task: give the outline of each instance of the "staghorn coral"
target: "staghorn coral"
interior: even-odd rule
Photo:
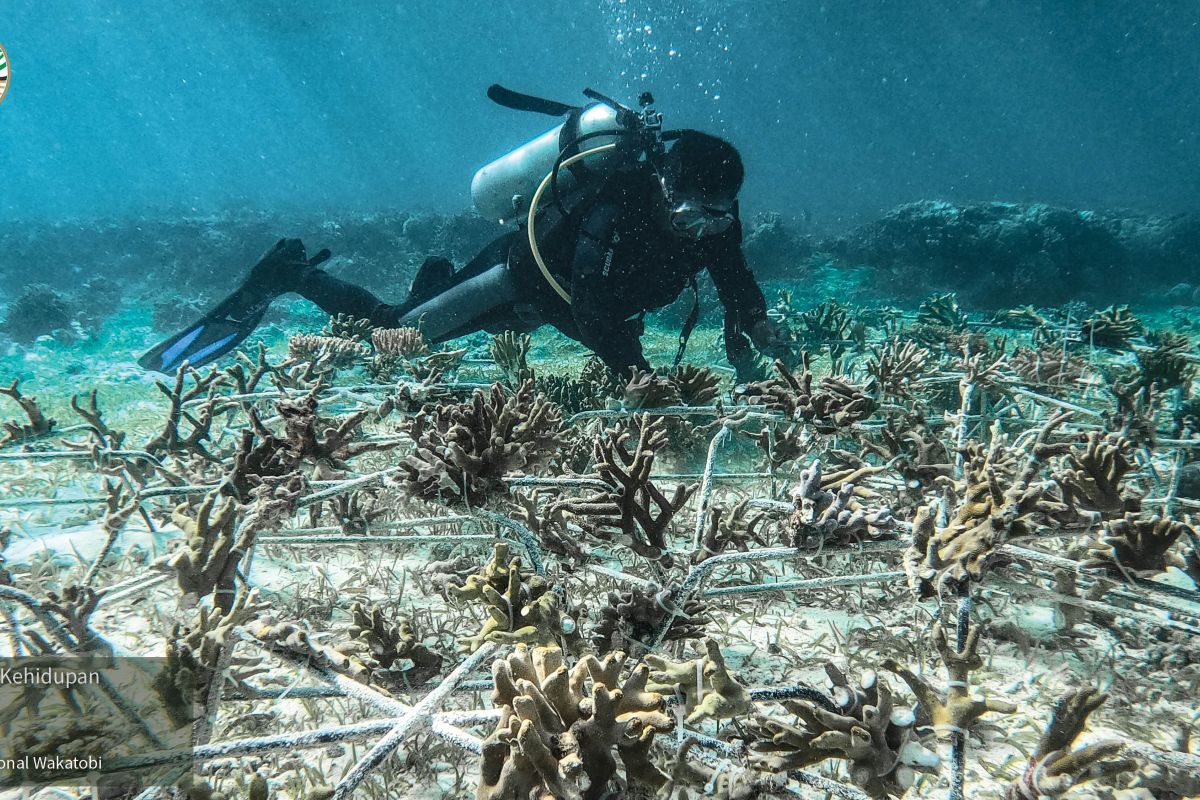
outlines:
[[[725,552],[731,548],[741,552],[746,552],[751,542],[765,547],[766,541],[759,530],[767,518],[765,512],[747,513],[749,502],[747,498],[727,509],[718,505],[711,508],[707,517],[700,548],[692,556],[692,563],[697,564],[714,555]]]
[[[363,410],[337,421],[328,421],[318,417],[317,387],[297,400],[281,400],[275,406],[284,422],[285,441],[288,456],[296,462],[308,462],[314,464],[314,476],[320,479],[332,478],[338,472],[350,469],[349,460],[365,453],[393,448],[397,443],[354,442],[359,427],[367,420],[371,412]]]
[[[532,380],[534,376],[528,365],[528,356],[531,340],[529,334],[520,334],[509,331],[492,337],[489,348],[491,357],[504,375],[505,383],[511,387],[516,387],[528,380]]]
[[[751,763],[774,772],[794,770],[833,758],[847,761],[850,781],[874,798],[888,798],[902,795],[914,784],[917,772],[937,772],[938,757],[921,745],[914,732],[915,716],[910,710],[896,707],[894,696],[887,684],[872,671],[863,674],[859,687],[852,687],[845,675],[830,663],[825,667],[834,687],[832,701],[820,702],[814,699],[785,701],[784,706],[800,718],[800,724],[792,724],[772,716],[757,716],[749,722]]]
[[[749,692],[727,669],[719,644],[714,639],[704,639],[705,654],[691,661],[673,662],[654,654],[646,655],[645,662],[651,668],[649,690],[666,696],[682,696],[688,724],[707,719],[728,719],[742,716],[753,708]]]
[[[907,488],[918,489],[927,487],[940,478],[952,477],[954,467],[946,445],[930,431],[919,414],[901,415],[888,414],[884,427],[878,429],[880,443],[866,437],[862,443],[863,450],[877,455],[900,474]]]
[[[1072,386],[1082,379],[1087,369],[1087,362],[1079,356],[1071,354],[1062,345],[1046,344],[1038,348],[1017,347],[1007,359],[1007,365],[1023,382],[1034,385],[1046,385],[1058,387],[1067,387]]]
[[[269,649],[291,654],[319,667],[329,669],[364,684],[371,683],[372,677],[393,677],[387,673],[376,673],[358,658],[316,640],[312,632],[297,622],[281,621],[268,614],[245,626],[248,633]]]
[[[1144,333],[1145,325],[1129,311],[1128,306],[1110,306],[1109,308],[1096,312],[1082,323],[1081,333],[1085,343],[1108,348],[1121,349],[1128,346],[1131,339]]]
[[[641,371],[635,370],[621,392],[623,408],[632,411],[667,407],[680,405],[682,401],[679,387],[669,378],[660,375],[653,371]]]
[[[903,340],[894,337],[881,346],[873,348],[866,367],[873,380],[874,388],[883,395],[898,398],[908,398],[914,382],[926,372],[931,354],[929,350],[912,341]]]
[[[1082,688],[1063,695],[1055,703],[1050,720],[1022,775],[1010,784],[1004,795],[1005,800],[1040,800],[1060,797],[1073,787],[1084,782],[1114,775],[1135,769],[1138,763],[1132,759],[1118,757],[1125,744],[1118,740],[1106,740],[1072,751],[1071,746],[1082,733],[1089,717],[1107,698],[1107,694],[1088,688]]]
[[[1108,521],[1088,548],[1087,556],[1081,566],[1086,569],[1101,570],[1113,577],[1129,577],[1150,578],[1163,572],[1170,566],[1184,563],[1170,555],[1170,551],[1180,536],[1193,534],[1191,528],[1182,522],[1160,517],[1138,519],[1128,515],[1123,519]]]
[[[223,611],[200,606],[197,623],[189,627],[176,624],[167,645],[165,664],[154,680],[154,687],[169,717],[177,727],[192,723],[200,714],[199,705],[207,695],[214,680],[218,679],[217,671],[228,658],[228,653],[235,644],[235,629],[251,621],[268,608],[268,603],[260,602],[257,590],[239,591],[228,609]],[[234,681],[241,683],[255,671],[252,662],[235,663],[240,669]]]
[[[757,798],[777,796],[779,781],[762,775],[753,770],[744,769],[723,761],[714,768],[688,760],[690,752],[697,747],[698,741],[694,736],[688,736],[680,743],[668,764],[668,783],[658,794],[660,800],[689,800],[699,795],[717,800],[753,800]]]
[[[1161,391],[1180,389],[1184,398],[1189,394],[1191,384],[1197,374],[1196,367],[1189,358],[1190,342],[1186,335],[1155,331],[1146,336],[1151,348],[1136,350],[1137,371],[1135,379],[1137,387],[1145,391]]]
[[[580,642],[575,621],[567,612],[564,599],[545,578],[522,570],[520,556],[510,556],[509,544],[497,542],[491,560],[459,585],[450,584],[447,588],[448,595],[459,602],[476,602],[482,604],[488,616],[479,632],[460,641],[464,652],[475,652],[484,642],[546,644],[566,642],[571,650]]]
[[[643,416],[639,426],[637,443],[632,453],[626,445],[633,439],[630,430],[610,429],[594,443],[596,477],[610,487],[582,497],[561,500],[550,507],[556,512],[560,510],[576,520],[586,533],[601,539],[615,539],[646,558],[667,560],[667,531],[674,517],[696,490],[697,486],[678,484],[670,498],[650,480],[656,456],[666,442],[665,423],[662,418],[647,419]]]
[[[416,328],[403,327],[392,329],[375,328],[371,333],[371,341],[377,355],[394,356],[402,359],[411,360],[426,355],[429,351],[429,346],[420,330]]]
[[[602,655],[614,651],[622,651],[637,659],[649,650],[648,643],[670,615],[672,616],[662,642],[681,641],[701,638],[705,627],[711,620],[707,603],[697,598],[688,599],[680,609],[674,606],[674,588],[649,585],[624,590],[620,593],[610,592],[591,637],[592,646]]]
[[[321,332],[321,336],[362,342],[366,343],[373,341],[373,329],[369,320],[356,318],[352,315],[339,313],[331,317]]]
[[[881,665],[904,680],[918,700],[917,723],[923,726],[931,726],[936,734],[945,737],[951,734],[969,732],[976,721],[986,713],[1013,714],[1017,709],[1017,705],[991,697],[976,699],[970,693],[970,673],[980,668],[983,662],[977,651],[983,628],[978,624],[971,624],[963,645],[951,644],[951,634],[937,621],[932,632],[932,638],[948,676],[945,699],[923,678],[888,658]]]
[[[558,408],[541,397],[535,396],[532,382],[526,381],[510,396],[498,382],[486,393],[477,389],[468,402],[424,407],[421,413],[406,424],[406,431],[416,445],[401,463],[397,480],[404,492],[412,496],[449,503],[464,502],[474,505],[482,504],[492,492],[504,489],[503,478],[514,471],[535,469],[545,464],[564,443],[561,437],[562,421]]]
[[[626,659],[624,653],[611,653],[602,660],[588,654],[568,670],[559,648],[518,646],[515,653],[494,662],[492,705],[502,710],[496,729],[484,740],[476,800],[596,800],[609,796],[642,796],[663,786],[668,777],[654,766],[649,755],[657,733],[671,729],[672,721],[663,711],[663,696],[646,690],[647,666],[634,667],[623,681],[620,677]]]
[[[951,292],[942,294],[935,294],[922,301],[918,309],[916,320],[916,324],[943,328],[953,331],[962,331],[966,329],[968,324],[968,319],[959,306],[956,293]]]
[[[676,387],[682,404],[688,406],[708,406],[713,404],[720,398],[720,377],[708,367],[697,367],[687,363],[672,370],[666,377]]]
[[[535,378],[535,389],[538,394],[545,395],[548,400],[561,407],[565,413],[571,414],[600,409],[611,395],[605,387],[600,387],[593,383],[564,376],[553,375]]]
[[[235,597],[235,582],[241,561],[253,543],[258,531],[278,527],[279,521],[288,514],[305,488],[303,480],[295,475],[284,478],[264,479],[251,493],[252,501],[243,519],[243,509],[235,498],[223,495],[220,488],[208,493],[193,514],[189,514],[188,503],[179,504],[171,518],[185,535],[185,541],[177,550],[161,557],[151,564],[154,569],[176,572],[179,586],[185,596],[197,599],[213,594],[213,604],[224,613],[230,611]]]
[[[1131,469],[1132,443],[1123,436],[1092,431],[1087,434],[1084,449],[1072,448],[1068,455],[1066,468],[1053,475],[1062,489],[1063,499],[1074,514],[1093,515],[1099,518],[1113,518],[1138,508],[1137,500],[1123,496],[1122,481]]]
[[[739,433],[753,440],[767,459],[767,464],[771,469],[776,470],[788,463],[802,457],[808,453],[814,438],[802,426],[792,425],[784,429],[778,429],[766,423],[758,433],[752,433],[738,429]]]
[[[156,380],[156,386],[168,398],[170,406],[163,430],[149,441],[142,449],[152,455],[169,454],[179,456],[198,456],[206,461],[215,463],[220,460],[209,452],[205,445],[210,436],[217,402],[217,392],[226,380],[226,376],[219,374],[215,368],[204,374],[190,368],[185,362],[176,372],[174,386],[170,388],[161,381]],[[198,412],[194,414],[187,409],[195,401],[200,401]],[[193,380],[193,386],[184,390],[185,379],[189,375]],[[185,421],[191,429],[185,433],[179,429]]]
[[[61,593],[48,592],[45,606],[48,610],[62,618],[75,643],[74,652],[107,651],[111,649],[101,636],[90,626],[90,618],[97,608],[102,597],[101,593],[87,586],[77,585],[64,586]]]
[[[19,380],[14,379],[8,387],[0,386],[0,394],[10,397],[18,403],[27,418],[28,422],[23,423],[15,420],[3,422],[4,435],[0,437],[0,447],[29,441],[50,434],[56,425],[56,421],[47,418],[36,401],[35,397],[23,395],[19,389]]]
[[[370,348],[356,339],[306,334],[299,334],[289,337],[288,346],[288,359],[294,362],[306,362],[313,365],[318,372],[348,368],[370,356]]]
[[[1060,450],[1046,444],[1046,439],[1067,417],[1061,415],[1051,419],[1032,442],[1027,452],[1018,452],[994,442],[983,458],[971,464],[969,478],[960,484],[955,513],[944,526],[937,524],[937,510],[930,505],[920,508],[913,519],[912,542],[903,556],[911,590],[921,599],[939,595],[947,587],[981,579],[997,556],[997,548],[1009,541],[1030,535],[1040,524],[1054,525],[1069,507],[1053,493],[1050,485],[1033,481],[1044,459]]]
[[[788,527],[795,539],[795,546],[830,543],[842,544],[880,538],[893,529],[897,524],[889,507],[874,509],[864,506],[857,495],[876,496],[858,489],[850,480],[843,478],[836,491],[822,487],[826,484],[820,460],[815,460],[810,466],[801,471],[799,484],[790,492],[795,511],[788,518]]]
[[[864,388],[846,381],[829,377],[821,378],[817,389],[812,388],[814,377],[808,366],[806,353],[803,358],[803,370],[798,376],[789,372],[781,361],[776,361],[775,367],[780,377],[744,385],[735,394],[735,400],[754,406],[760,406],[783,413],[789,420],[809,422],[820,432],[831,432],[867,418],[878,408],[877,402],[866,394]]]
[[[389,623],[379,607],[369,608],[357,602],[351,606],[351,625],[348,632],[353,641],[339,644],[334,648],[339,652],[356,657],[366,666],[372,679],[384,684],[417,687],[442,671],[442,657],[425,646],[411,621],[403,619],[396,624]]]
[[[564,509],[559,505],[551,503],[539,503],[542,493],[536,491],[528,496],[522,493],[516,493],[515,498],[517,506],[511,517],[520,522],[531,531],[544,551],[555,553],[574,565],[587,561],[588,553],[569,530]]]
[[[368,490],[349,492],[334,497],[330,502],[330,511],[344,534],[351,535],[365,535],[369,533],[373,522],[389,513],[389,509],[380,502],[377,490]]]

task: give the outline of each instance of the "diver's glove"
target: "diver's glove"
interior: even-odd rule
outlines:
[[[317,267],[331,257],[331,250],[323,249],[311,258],[307,257],[306,250],[301,239],[285,239],[278,241],[253,267],[244,287],[247,291],[259,293],[265,297],[273,297],[298,290],[305,278]]]
[[[757,349],[764,354],[774,356],[786,348],[789,342],[787,328],[766,317],[755,324],[748,332],[751,340]]]

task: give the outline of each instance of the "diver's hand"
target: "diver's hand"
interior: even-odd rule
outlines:
[[[784,348],[789,343],[786,328],[769,319],[763,319],[757,323],[750,329],[749,334],[752,342],[759,351],[766,354],[773,354]]]
[[[254,266],[246,283],[247,288],[257,290],[275,296],[296,290],[307,273],[330,258],[331,252],[327,249],[323,249],[311,258],[307,256],[305,247],[300,239],[285,239],[278,241]]]

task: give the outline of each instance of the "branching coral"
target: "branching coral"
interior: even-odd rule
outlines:
[[[719,645],[715,640],[705,639],[704,644],[706,654],[696,659],[682,662],[673,662],[654,654],[645,656],[645,662],[651,667],[649,691],[669,696],[679,696],[683,698],[687,722],[694,723],[707,719],[728,719],[742,716],[753,708],[749,692],[728,670]]]
[[[954,467],[946,445],[928,429],[918,413],[904,416],[888,415],[885,426],[878,430],[879,443],[865,437],[861,445],[865,451],[874,453],[899,473],[908,488],[918,489],[927,487],[940,478],[948,478],[953,475]]]
[[[776,772],[798,769],[832,758],[847,760],[851,782],[876,799],[903,795],[913,784],[918,772],[936,772],[938,757],[919,743],[914,731],[915,715],[907,709],[897,708],[889,686],[873,672],[864,673],[858,687],[852,687],[845,675],[830,664],[826,669],[834,685],[834,700],[825,703],[807,699],[784,702],[785,707],[800,718],[800,724],[794,725],[772,716],[755,717],[750,723],[752,763]]]
[[[978,623],[970,626],[963,646],[951,645],[951,634],[939,623],[935,624],[931,635],[949,677],[944,700],[925,679],[890,659],[883,662],[882,666],[896,674],[906,682],[918,700],[917,720],[919,724],[931,726],[938,735],[944,737],[954,733],[970,731],[975,722],[986,713],[1012,714],[1018,709],[1016,705],[993,697],[973,698],[970,692],[970,673],[980,668],[983,662],[978,653],[978,646],[983,629]]]
[[[587,560],[587,552],[568,529],[566,514],[561,504],[539,502],[542,494],[536,491],[528,496],[522,493],[516,493],[515,498],[517,505],[512,517],[527,527],[534,535],[544,551],[559,555],[571,563],[578,564]]]
[[[176,726],[180,727],[195,720],[199,712],[198,706],[207,695],[213,681],[221,677],[216,672],[228,658],[228,652],[235,644],[234,628],[249,622],[268,608],[269,604],[260,602],[256,590],[239,592],[229,609],[223,612],[200,608],[198,622],[190,627],[176,625],[166,648],[166,663],[154,680],[154,685],[167,713]],[[237,678],[239,682],[251,676],[244,667]]]
[[[663,786],[668,779],[651,761],[650,752],[656,733],[671,729],[672,720],[663,712],[663,696],[646,690],[647,666],[635,667],[623,681],[620,677],[625,660],[624,653],[609,654],[602,661],[589,654],[568,670],[558,648],[531,648],[520,644],[515,653],[493,663],[495,686],[491,702],[502,711],[497,727],[484,741],[477,800],[598,800],[615,792],[620,796],[642,796]],[[623,789],[614,786],[623,777]]]
[[[1084,343],[1116,349],[1127,347],[1131,339],[1142,334],[1145,330],[1144,324],[1132,314],[1127,306],[1113,306],[1095,313],[1083,322],[1081,331]]]
[[[87,586],[71,585],[63,588],[61,593],[48,592],[46,608],[61,617],[75,642],[75,653],[109,649],[103,639],[90,626],[90,617],[98,607],[102,594]]]
[[[416,328],[404,327],[392,329],[374,329],[371,333],[371,341],[377,355],[395,356],[404,359],[413,359],[423,356],[429,352],[429,346],[420,330]]]
[[[461,584],[448,586],[448,595],[460,602],[474,602],[482,605],[488,616],[480,632],[461,641],[462,649],[472,653],[486,642],[541,644],[555,644],[564,641],[571,647],[580,641],[575,621],[567,612],[564,599],[545,578],[521,570],[521,557],[511,556],[508,543],[496,543],[491,560]]]
[[[1084,449],[1072,448],[1067,458],[1068,464],[1066,469],[1056,474],[1055,478],[1062,488],[1063,499],[1073,513],[1094,515],[1107,518],[1117,517],[1138,507],[1136,500],[1123,496],[1122,481],[1132,468],[1130,461],[1132,446],[1128,439],[1114,434],[1106,435],[1093,431],[1088,433]]]
[[[674,608],[673,589],[654,586],[638,586],[619,593],[609,592],[605,606],[601,609],[599,621],[593,630],[591,639],[593,647],[601,654],[619,650],[627,653],[632,657],[641,657],[648,649],[648,643],[662,626],[669,614],[671,618],[663,642],[702,638],[705,626],[711,622],[708,605],[698,598],[687,599],[682,609]]]
[[[339,313],[330,317],[328,322],[321,332],[321,336],[364,342],[370,342],[373,337],[373,330],[370,320],[356,318],[352,315]]]
[[[1089,688],[1083,688],[1065,694],[1056,701],[1051,718],[1023,774],[1007,788],[1004,800],[1037,800],[1060,797],[1073,787],[1087,781],[1115,775],[1136,768],[1137,762],[1132,759],[1118,757],[1125,744],[1118,740],[1106,740],[1072,751],[1071,747],[1084,730],[1089,716],[1107,699],[1107,695]]]
[[[318,388],[299,399],[279,401],[276,407],[284,421],[285,439],[289,456],[297,462],[306,461],[315,464],[314,476],[322,480],[334,477],[337,472],[350,469],[349,460],[364,453],[387,449],[397,445],[387,443],[354,441],[359,428],[371,414],[368,410],[359,411],[339,421],[327,421],[318,417],[318,402],[316,396]]]
[[[635,371],[622,390],[622,403],[625,408],[631,411],[666,407],[679,405],[682,401],[679,387],[671,380],[652,371]]]
[[[650,479],[657,453],[666,443],[665,424],[662,418],[650,419],[643,418],[639,427],[637,442],[632,453],[627,447],[633,436],[629,430],[609,430],[594,443],[596,477],[609,487],[581,498],[566,498],[552,507],[576,519],[585,532],[602,539],[615,539],[646,558],[663,559],[667,546],[667,532],[673,519],[695,491],[697,486],[678,484],[670,498]]]
[[[19,404],[28,421],[24,423],[15,420],[3,422],[4,435],[0,437],[0,447],[27,441],[50,434],[56,425],[56,421],[47,418],[36,401],[35,397],[23,395],[19,389],[19,380],[15,380],[7,387],[0,386],[0,394],[10,397]]]
[[[193,514],[186,503],[177,507],[172,516],[174,523],[185,533],[185,542],[175,551],[154,561],[155,568],[176,572],[180,588],[187,597],[200,598],[213,594],[213,604],[223,612],[229,612],[234,601],[234,591],[239,565],[253,543],[258,531],[278,526],[280,520],[291,510],[305,487],[295,476],[285,479],[267,479],[252,492],[253,502],[244,518],[237,499],[224,496],[219,488],[207,494]]]
[[[1051,419],[1033,441],[1029,453],[1015,452],[997,443],[980,462],[972,464],[970,477],[961,488],[955,512],[946,525],[937,525],[937,510],[931,506],[922,507],[914,517],[912,542],[903,556],[910,587],[919,598],[937,596],[947,587],[981,579],[997,556],[997,548],[1009,541],[1030,535],[1039,524],[1054,524],[1069,508],[1052,492],[1052,486],[1034,480],[1043,459],[1060,451],[1059,447],[1046,445],[1048,435],[1064,421],[1065,415]],[[1022,457],[1025,463],[1010,479],[1005,476]]]
[[[955,331],[965,330],[968,324],[968,319],[959,306],[955,293],[933,294],[922,302],[918,308],[917,319],[918,324],[945,328]]]
[[[1087,369],[1087,362],[1079,356],[1069,353],[1062,345],[1047,344],[1037,348],[1017,347],[1008,359],[1008,366],[1026,383],[1036,385],[1049,385],[1059,387],[1071,387],[1083,377]]]
[[[699,563],[714,555],[724,552],[732,548],[745,553],[751,543],[765,546],[766,542],[760,530],[766,519],[766,512],[748,513],[749,500],[744,500],[726,509],[718,505],[711,508],[707,518],[700,549],[693,554],[692,563]]]
[[[142,449],[153,455],[168,454],[180,456],[196,455],[211,463],[219,460],[209,452],[205,445],[210,435],[215,410],[218,389],[224,384],[226,377],[213,369],[204,375],[188,367],[186,363],[177,370],[173,387],[169,387],[161,381],[156,381],[156,386],[168,398],[170,406],[163,430],[148,442]],[[194,414],[186,408],[192,401],[201,399],[198,412]],[[185,379],[189,375],[194,381],[190,388],[184,389]],[[191,428],[185,433],[179,429],[185,420]]]
[[[370,356],[370,348],[356,339],[306,334],[290,336],[288,344],[288,359],[297,362],[307,362],[313,364],[320,371],[349,368]]]
[[[529,335],[507,331],[499,335],[493,336],[490,345],[490,354],[504,376],[506,384],[515,388],[527,380],[533,379],[533,374],[528,365],[528,356],[531,340]]]
[[[676,368],[668,374],[668,380],[677,388],[682,404],[689,406],[708,406],[716,402],[720,396],[720,377],[709,368],[685,364]]]
[[[805,356],[803,370],[799,375],[793,375],[780,360],[774,365],[780,377],[746,385],[737,392],[735,399],[783,413],[790,420],[809,422],[820,432],[831,432],[867,418],[878,408],[877,402],[867,394],[864,388],[844,380],[827,377],[821,379],[817,388],[813,388],[814,377],[807,364]]]
[[[914,342],[893,338],[883,345],[872,349],[872,356],[867,363],[867,370],[873,380],[876,390],[887,396],[902,398],[908,398],[914,382],[925,373],[930,357],[930,351]]]
[[[891,511],[887,506],[873,509],[866,507],[855,494],[864,494],[871,498],[875,493],[859,491],[851,480],[843,480],[836,491],[822,488],[825,482],[820,461],[816,459],[809,467],[801,471],[799,483],[790,493],[795,510],[788,520],[788,526],[795,538],[796,546],[830,543],[843,544],[882,537],[897,525]]]
[[[477,389],[469,402],[427,407],[405,427],[416,445],[400,464],[399,484],[406,493],[426,499],[481,505],[493,491],[504,489],[502,479],[513,471],[534,469],[548,462],[564,442],[560,437],[562,421],[559,409],[543,398],[535,396],[532,382],[525,382],[511,396],[497,383],[486,393]]]
[[[335,648],[340,652],[355,656],[366,665],[373,680],[384,684],[418,686],[439,673],[442,666],[442,657],[425,646],[412,623],[404,618],[397,624],[390,624],[379,607],[368,608],[357,602],[351,606],[351,623],[349,634],[353,641],[340,644]]]
[[[1090,547],[1082,567],[1101,570],[1113,577],[1133,577],[1150,578],[1165,571],[1168,567],[1181,562],[1171,557],[1170,552],[1176,541],[1186,533],[1191,533],[1189,526],[1178,521],[1160,517],[1139,519],[1128,516],[1122,519],[1108,522]]]
[[[804,456],[813,444],[813,437],[800,426],[794,425],[784,428],[777,428],[767,423],[760,431],[753,433],[739,430],[739,432],[755,441],[758,447],[767,458],[768,465],[773,469],[778,469],[788,463]]]

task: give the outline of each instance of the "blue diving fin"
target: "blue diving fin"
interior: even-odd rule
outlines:
[[[236,347],[254,331],[274,298],[261,292],[243,287],[226,298],[200,320],[156,346],[138,360],[138,364],[145,369],[171,374],[176,372],[185,361],[192,367],[199,367],[216,360]]]

